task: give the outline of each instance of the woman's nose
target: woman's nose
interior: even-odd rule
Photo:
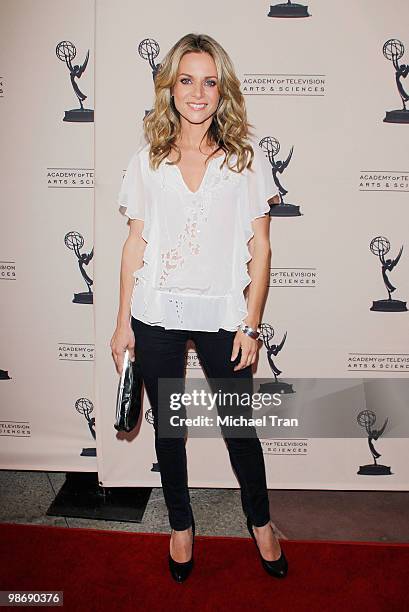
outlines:
[[[196,83],[194,86],[194,95],[199,98],[201,98],[203,94],[203,88],[202,83]]]

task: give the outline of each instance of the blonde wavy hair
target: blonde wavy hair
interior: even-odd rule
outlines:
[[[154,108],[144,117],[143,126],[145,138],[150,145],[149,157],[151,169],[157,170],[160,164],[169,154],[172,148],[178,152],[178,160],[167,164],[177,164],[181,158],[181,153],[176,141],[181,132],[180,116],[171,97],[171,89],[176,82],[179,64],[182,57],[189,52],[205,52],[211,55],[217,68],[218,86],[220,98],[218,107],[206,135],[208,145],[217,145],[217,149],[206,158],[208,159],[222,149],[226,154],[220,169],[226,163],[228,168],[235,172],[241,172],[246,168],[251,168],[254,152],[248,140],[251,136],[252,125],[248,123],[244,98],[240,90],[240,82],[236,75],[231,59],[221,45],[209,35],[191,33],[182,37],[168,52],[161,63],[154,80],[155,92]],[[230,165],[233,155],[236,155],[235,163]]]

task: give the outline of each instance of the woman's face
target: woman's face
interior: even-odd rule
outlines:
[[[219,95],[217,72],[215,63],[211,55],[205,52],[189,52],[184,55],[179,64],[176,82],[173,88],[174,101],[175,105],[181,116],[191,123],[200,124],[210,118],[216,111],[219,101]]]

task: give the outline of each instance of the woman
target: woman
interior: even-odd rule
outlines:
[[[211,36],[188,34],[180,39],[166,55],[155,77],[155,105],[144,121],[145,145],[131,157],[118,199],[129,217],[130,231],[122,252],[120,299],[116,330],[110,343],[117,371],[121,372],[125,348],[140,362],[146,391],[152,408],[155,434],[155,445],[171,530],[168,560],[171,574],[179,583],[187,578],[193,566],[194,521],[187,482],[185,439],[161,437],[157,429],[166,407],[159,409],[158,382],[162,377],[183,380],[186,340],[192,339],[206,376],[252,382],[252,368],[258,349],[259,323],[269,277],[270,250],[268,204],[271,177],[260,149],[250,143],[244,99],[230,57]],[[257,546],[263,567],[271,575],[282,578],[287,572],[287,562],[271,527],[263,453],[255,430],[246,438],[225,437],[230,459],[240,484],[243,509],[247,517],[247,527]],[[246,305],[244,290],[250,282]]]

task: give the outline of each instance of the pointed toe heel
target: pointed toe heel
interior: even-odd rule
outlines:
[[[251,521],[249,517],[247,517],[247,527],[250,534],[256,545],[257,550],[263,567],[268,574],[277,578],[283,578],[287,575],[288,569],[288,563],[283,550],[281,550],[281,555],[277,560],[271,561],[264,559],[261,554],[256,540],[253,528]]]
[[[194,564],[194,559],[193,555],[194,551],[195,524],[193,514],[192,516],[192,533],[193,537],[192,542],[192,555],[190,560],[186,562],[178,562],[174,560],[169,551],[168,556],[168,562],[171,575],[174,580],[179,583],[184,582],[189,576],[193,568]]]

